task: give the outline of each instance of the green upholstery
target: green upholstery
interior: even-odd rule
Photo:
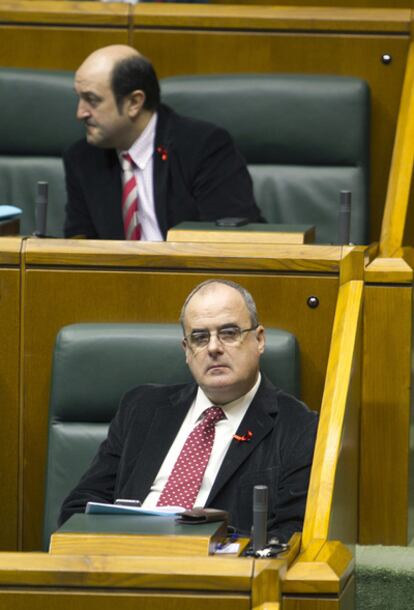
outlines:
[[[316,76],[265,74],[241,74],[235,75],[188,76],[166,78],[161,81],[162,99],[179,113],[213,122],[224,127],[230,132],[246,160],[253,179],[256,198],[266,220],[271,223],[300,224],[314,224],[316,228],[316,241],[322,243],[338,242],[338,226],[339,194],[341,190],[352,190],[352,207],[351,240],[357,244],[368,243],[369,90],[366,82],[356,78],[329,76]]]
[[[50,534],[56,527],[58,513],[63,499],[79,480],[106,434],[109,422],[113,416],[123,393],[132,387],[144,383],[180,383],[190,381],[191,377],[186,365],[181,343],[181,328],[176,324],[77,324],[63,328],[57,336],[54,354],[50,406],[48,458],[44,526],[44,544],[47,549]],[[286,331],[266,329],[266,350],[262,360],[262,370],[277,385],[294,394],[299,395],[299,354],[295,337]]]
[[[66,197],[63,167],[61,158],[63,149],[84,135],[84,128],[76,119],[76,110],[77,100],[73,88],[73,73],[41,70],[9,69],[0,69],[0,95],[1,105],[0,128],[0,203],[12,204],[22,208],[23,212],[20,225],[22,234],[31,234],[35,227],[35,207],[36,183],[41,180],[49,182],[48,234],[60,237],[63,233],[64,208]]]
[[[356,546],[356,610],[406,610],[414,608],[414,548],[410,547],[384,546],[374,545],[376,546]]]

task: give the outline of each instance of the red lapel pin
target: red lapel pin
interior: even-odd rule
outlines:
[[[245,435],[238,435],[236,434],[232,437],[239,442],[246,442],[250,441],[253,435],[253,434],[249,429]]]

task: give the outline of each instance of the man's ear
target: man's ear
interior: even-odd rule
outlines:
[[[260,355],[261,354],[263,354],[265,350],[265,330],[263,326],[261,325],[260,324],[256,330],[256,338],[258,342],[258,347]]]
[[[181,343],[183,349],[185,353],[186,359],[186,363],[188,363],[188,348],[184,339],[183,339]]]
[[[132,119],[136,118],[141,111],[144,105],[145,101],[145,93],[141,90],[135,90],[129,94],[127,98],[127,110],[128,116]]]

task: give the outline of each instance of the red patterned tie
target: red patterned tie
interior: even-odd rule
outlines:
[[[204,411],[203,418],[192,431],[187,438],[157,503],[157,506],[179,506],[188,509],[193,507],[197,497],[212,450],[215,434],[215,424],[225,416],[221,407],[213,406]]]
[[[138,219],[138,194],[136,181],[133,169],[134,167],[134,162],[128,153],[122,153],[123,184],[122,201],[122,210],[125,235],[126,240],[139,240],[141,236],[141,228]]]

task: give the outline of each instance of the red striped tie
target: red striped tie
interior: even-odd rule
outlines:
[[[215,426],[217,422],[225,417],[222,407],[213,406],[206,409],[203,414],[203,418],[192,431],[187,438],[171,472],[157,503],[157,506],[180,506],[187,509],[193,508],[198,495],[213,446],[215,435]]]
[[[130,240],[139,240],[141,236],[141,228],[138,219],[138,195],[136,179],[134,173],[134,163],[129,153],[122,153],[123,186],[122,199],[122,211],[125,235],[125,239]]]

